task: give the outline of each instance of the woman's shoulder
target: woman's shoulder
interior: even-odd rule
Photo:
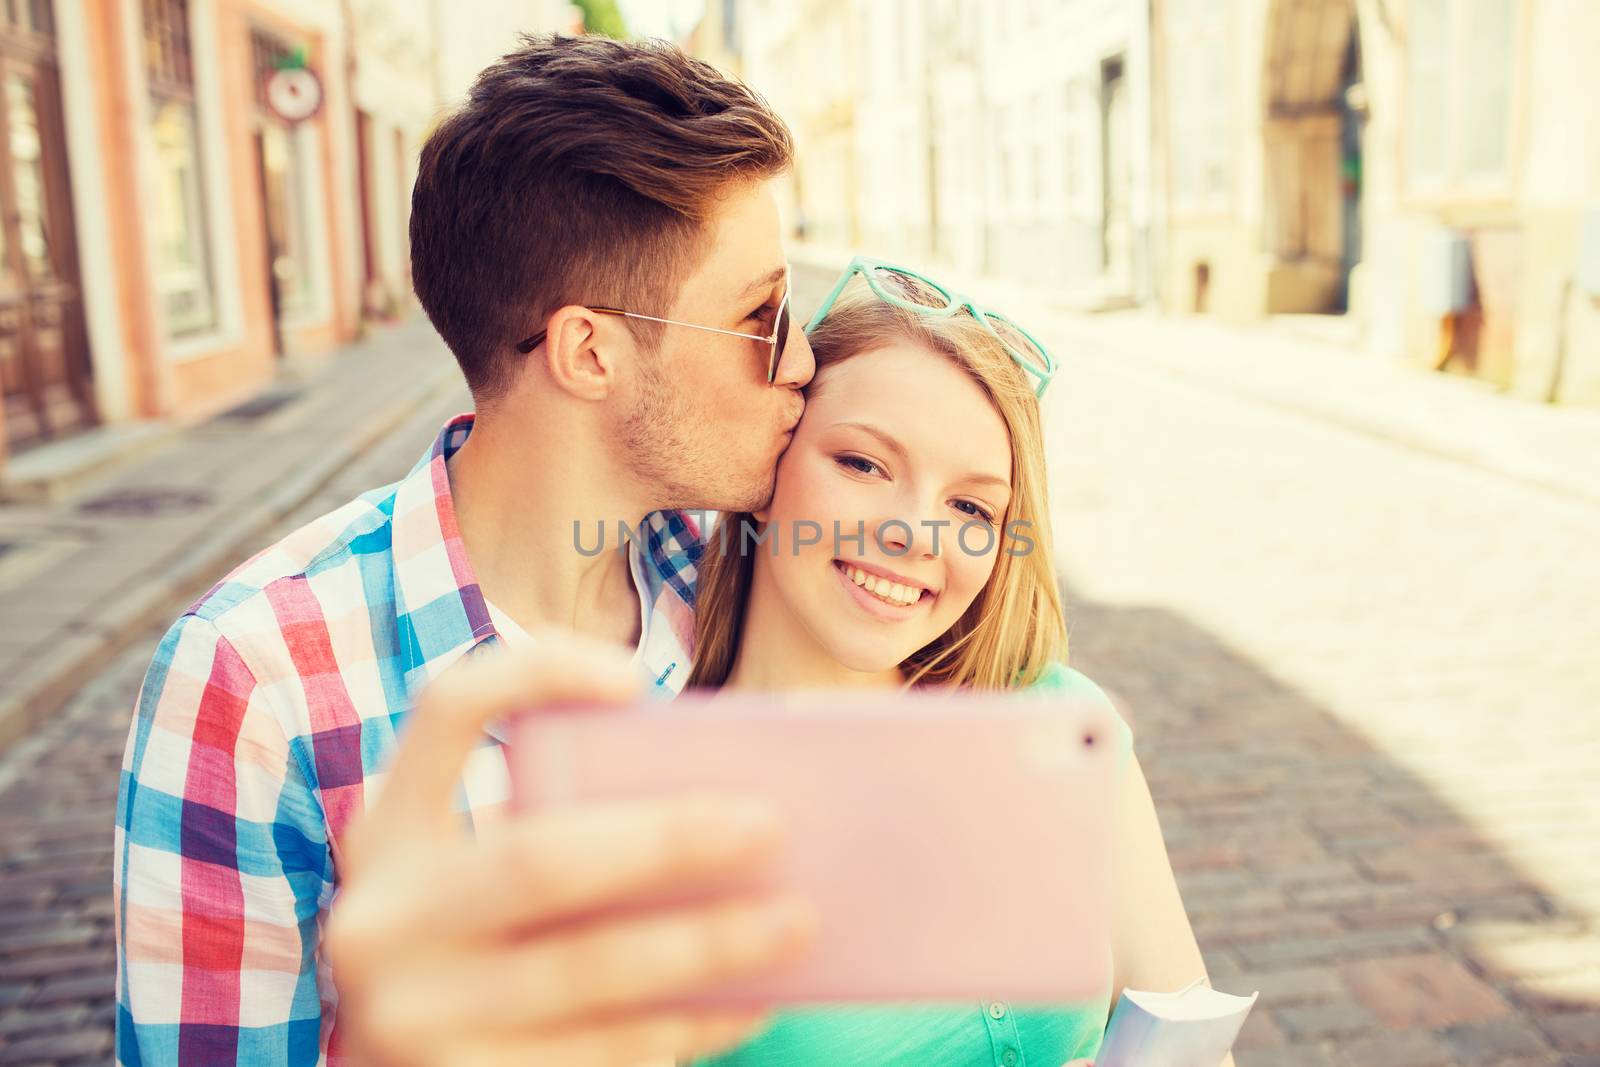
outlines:
[[[1125,756],[1132,751],[1133,736],[1131,729],[1115,704],[1102,688],[1083,673],[1060,662],[1052,661],[1043,668],[1033,682],[1022,688],[1024,692],[1043,697],[1077,697],[1109,711],[1120,740],[1120,750]]]
[[[1110,699],[1099,686],[1081,672],[1058,661],[1051,661],[1044,666],[1038,676],[1028,688],[1036,692],[1063,693],[1090,696],[1111,705]]]

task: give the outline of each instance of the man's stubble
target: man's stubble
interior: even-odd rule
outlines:
[[[622,444],[629,467],[642,485],[654,487],[653,497],[665,508],[706,509],[720,511],[751,511],[768,505],[772,495],[776,465],[764,466],[760,457],[750,457],[757,470],[742,470],[736,453],[746,429],[737,418],[716,420],[697,410],[687,387],[665,372],[660,351],[638,360],[638,398],[621,426]]]

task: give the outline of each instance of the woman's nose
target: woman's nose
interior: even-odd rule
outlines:
[[[888,555],[904,556],[914,541],[913,532],[903,519],[891,518],[880,522],[878,529],[878,537],[880,546]]]
[[[877,528],[877,539],[880,550],[891,556],[934,559],[945,549],[943,540],[952,535],[947,523],[941,524],[936,520],[925,517],[931,513],[924,507],[908,506],[897,510],[897,514],[880,519]]]

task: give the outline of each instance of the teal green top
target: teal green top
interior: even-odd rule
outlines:
[[[1057,1067],[1074,1058],[1092,1058],[1099,1050],[1110,1007],[1110,989],[1093,1001],[1017,1009],[1001,1001],[985,1001],[964,1009],[947,1004],[895,1004],[826,1006],[777,1012],[768,1028],[752,1040],[722,1056],[694,1061],[694,1067],[835,1067],[906,1065],[921,1067]],[[1028,692],[1086,694],[1111,706],[1108,698],[1089,678],[1063,665],[1053,664]],[[1131,732],[1118,714],[1124,764],[1132,746]]]

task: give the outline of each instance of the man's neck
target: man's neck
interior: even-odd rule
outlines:
[[[767,558],[756,558],[738,651],[723,688],[778,690],[821,688],[892,688],[904,685],[904,677],[898,666],[874,674],[854,670],[837,661],[782,603],[773,584]]]
[[[635,644],[639,635],[639,605],[626,552],[618,551],[617,522],[637,524],[645,508],[613,488],[625,480],[605,466],[600,450],[581,447],[581,427],[554,425],[552,421],[527,420],[543,431],[530,431],[527,425],[512,427],[479,417],[468,439],[448,462],[451,490],[463,542],[484,597],[526,629],[554,626],[625,644]],[[605,523],[605,551],[594,553],[595,522]],[[575,531],[581,527],[586,555],[579,552]]]

